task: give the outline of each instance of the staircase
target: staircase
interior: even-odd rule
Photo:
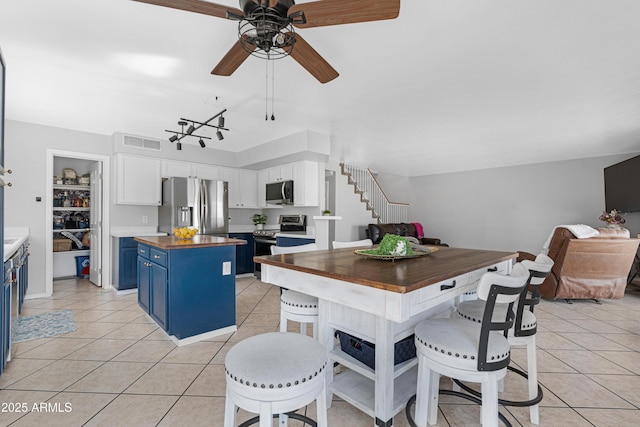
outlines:
[[[396,223],[407,222],[408,211],[409,205],[404,203],[394,203],[389,201],[374,176],[369,169],[365,169],[344,163],[340,163],[341,173],[348,177],[348,183],[354,186],[354,192],[360,195],[361,202],[365,204],[367,210],[371,211],[372,218],[376,219],[378,223]]]

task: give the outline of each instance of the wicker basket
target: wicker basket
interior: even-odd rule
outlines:
[[[375,345],[369,342],[353,336],[341,331],[336,331],[340,342],[342,351],[352,356],[372,369],[375,369]],[[414,334],[408,337],[395,343],[394,358],[394,365],[416,357],[416,351],[414,339]]]

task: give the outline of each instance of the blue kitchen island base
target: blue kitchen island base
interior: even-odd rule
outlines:
[[[236,253],[235,244],[245,244],[245,241],[211,236],[195,236],[191,241],[179,240],[172,236],[136,237],[138,244],[138,304],[168,335],[179,346],[236,331],[236,310],[235,291]]]

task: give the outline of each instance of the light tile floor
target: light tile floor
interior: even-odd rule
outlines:
[[[177,348],[137,305],[136,294],[118,296],[112,291],[104,291],[85,280],[65,280],[55,282],[53,297],[26,301],[23,316],[63,309],[72,309],[77,327],[74,333],[16,344],[13,348],[13,359],[0,379],[0,426],[184,426],[223,426],[225,381],[223,365],[226,352],[237,342],[252,335],[279,329],[279,290],[252,278],[239,278],[237,282],[237,333]],[[535,309],[539,320],[538,345],[539,379],[544,391],[540,414],[541,426],[635,426],[640,418],[640,288],[632,284],[622,300],[605,300],[602,305],[586,302],[567,303],[544,301]],[[441,396],[438,426],[479,426],[479,407],[456,397]],[[374,420],[343,401],[335,398],[328,415],[330,427],[371,427]],[[504,393],[513,399],[524,398],[526,386],[522,378],[508,374]],[[529,426],[527,408],[501,407],[501,411],[514,426]],[[527,366],[524,349],[514,349],[511,360],[521,367]],[[395,426],[409,426],[403,412],[395,417]],[[238,421],[247,420],[250,415],[242,412]],[[311,404],[307,410],[314,417],[315,409]],[[302,424],[292,420],[289,425],[296,427]],[[449,387],[450,381],[443,380],[442,387]]]

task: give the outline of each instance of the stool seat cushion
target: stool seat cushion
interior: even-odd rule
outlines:
[[[282,292],[280,299],[282,303],[286,308],[286,310],[297,314],[318,315],[318,300],[317,298],[306,294],[291,290],[286,290]]]
[[[415,330],[415,341],[417,351],[428,358],[445,365],[471,371],[478,371],[477,358],[481,325],[464,319],[456,318],[436,318],[419,323]],[[510,346],[506,338],[497,331],[490,331],[487,352],[487,362],[495,362],[510,358]]]
[[[233,381],[253,389],[272,390],[276,393],[302,385],[324,374],[327,364],[327,351],[317,340],[301,334],[284,332],[275,332],[257,335],[246,339],[234,345],[225,357],[225,371],[229,381]]]
[[[457,315],[461,318],[473,321],[481,324],[485,306],[485,302],[481,300],[472,300],[459,303],[456,309]],[[531,330],[537,328],[537,320],[534,313],[524,307],[522,318],[522,330]],[[496,304],[493,315],[504,320],[508,306],[503,304]]]

